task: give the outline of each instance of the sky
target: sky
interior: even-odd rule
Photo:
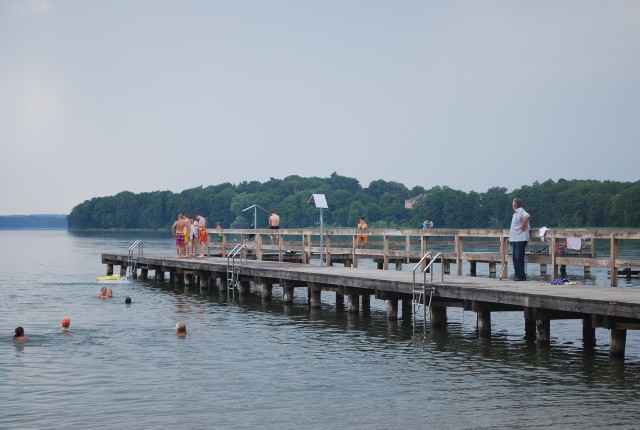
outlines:
[[[65,214],[86,200],[123,192],[179,191],[200,186],[284,178],[291,175],[326,178],[333,173],[357,179],[363,187],[376,180],[400,182],[409,188],[443,186],[467,192],[503,187],[510,191],[537,182],[579,179],[639,181],[640,107],[640,1],[552,1],[224,0],[0,0],[0,214]]]

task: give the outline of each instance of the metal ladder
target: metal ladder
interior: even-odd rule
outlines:
[[[141,240],[137,240],[128,248],[128,261],[126,271],[126,275],[127,279],[133,276],[133,273],[135,273],[139,259],[143,256],[143,244]],[[137,248],[137,257],[134,257],[134,253]]]
[[[433,295],[435,291],[435,286],[433,283],[433,270],[429,270],[435,261],[440,257],[441,265],[441,284],[444,284],[444,265],[442,259],[443,256],[441,252],[436,254],[435,258],[431,252],[427,252],[413,268],[413,326],[414,334],[416,327],[416,315],[421,306],[423,310],[423,335],[426,334],[426,328],[427,308],[430,308]],[[423,282],[422,286],[416,286],[416,271],[427,257],[431,259],[423,271]],[[427,285],[426,274],[428,270],[431,276],[429,287]],[[427,306],[426,299],[427,292],[429,292],[429,300]]]
[[[227,256],[227,290],[231,292],[232,299],[235,299],[235,289],[239,284],[239,272],[236,268],[235,260],[238,255],[247,245],[239,243],[231,250]],[[245,254],[245,268],[247,259],[246,252]]]

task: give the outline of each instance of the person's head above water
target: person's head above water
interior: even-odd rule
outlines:
[[[131,304],[132,302],[131,298],[127,296],[125,299],[125,304]]]
[[[176,335],[182,336],[187,334],[186,328],[186,324],[183,322],[178,322],[176,325]]]
[[[20,340],[24,338],[25,338],[24,330],[23,327],[19,326],[20,327],[16,327],[15,330],[14,340]]]
[[[66,316],[65,316],[61,319],[61,323],[63,327],[68,328],[70,326],[70,322],[71,322],[70,318]]]

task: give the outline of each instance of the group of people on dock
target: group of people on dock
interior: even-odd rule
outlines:
[[[172,226],[171,231],[175,238],[176,248],[176,257],[196,256],[197,244],[201,245],[199,258],[203,258],[208,239],[206,227],[206,219],[197,213],[194,219],[190,219],[181,212]],[[512,257],[515,274],[514,281],[526,281],[525,260],[525,253],[527,244],[530,239],[530,214],[522,207],[523,201],[519,198],[514,198],[512,205],[514,211],[510,227],[509,240],[513,253]],[[357,240],[357,247],[363,249],[368,240],[368,227],[364,217],[360,217],[357,227],[358,231]],[[269,229],[280,229],[280,217],[275,210],[271,210],[269,218]],[[435,225],[428,216],[422,224],[421,231],[428,231]],[[222,228],[219,221],[216,227],[217,241],[222,242]],[[189,242],[191,242],[191,252],[189,253]],[[270,236],[272,241],[274,236]]]
[[[182,212],[178,215],[178,219],[172,224],[171,231],[175,238],[176,248],[176,255],[178,258],[192,256],[196,256],[198,243],[200,246],[200,253],[199,258],[203,258],[206,245],[208,241],[208,236],[206,228],[206,219],[202,216],[198,214],[192,219],[189,218]],[[192,245],[189,247],[189,242]]]

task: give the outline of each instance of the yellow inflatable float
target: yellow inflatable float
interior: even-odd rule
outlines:
[[[121,276],[122,275],[117,274],[113,274],[113,275],[102,276],[98,277],[97,278],[98,281],[113,280],[119,280]]]

